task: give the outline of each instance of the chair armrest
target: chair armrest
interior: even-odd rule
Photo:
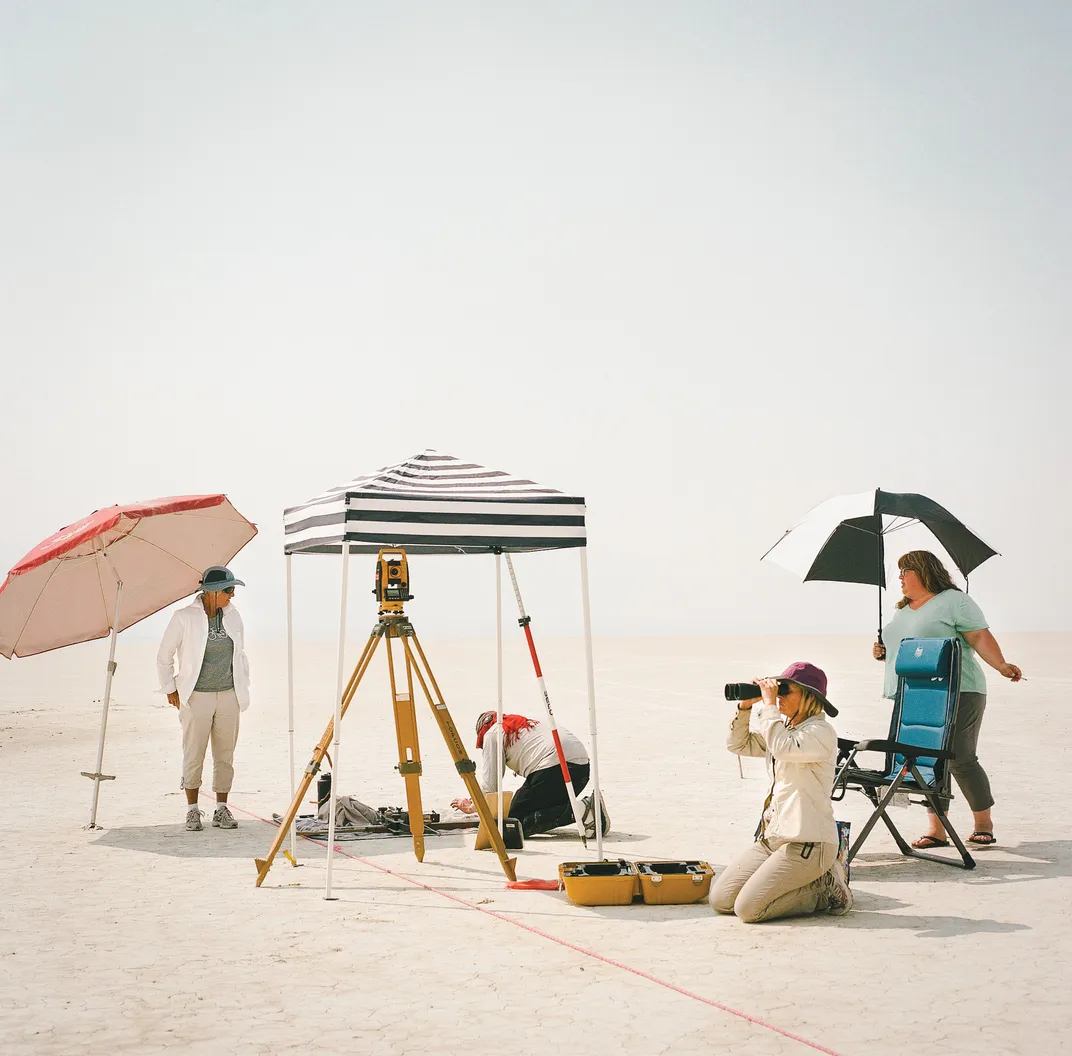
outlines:
[[[938,759],[955,759],[955,753],[945,750],[917,746],[895,741],[875,739],[858,742],[856,746],[859,751],[873,751],[897,753],[913,759],[923,756]]]
[[[838,737],[837,742],[839,753],[845,754],[854,750],[859,751],[866,751],[870,750],[879,751],[886,751],[885,745],[890,742],[875,740],[861,740],[859,741]]]

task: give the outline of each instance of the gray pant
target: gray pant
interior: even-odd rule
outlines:
[[[710,891],[709,902],[715,910],[723,914],[735,913],[743,922],[752,923],[786,917],[806,915],[828,909],[827,900],[817,881],[832,867],[837,855],[837,845],[822,843],[791,843],[787,841],[761,839],[736,857],[716,879]]]
[[[976,813],[986,810],[994,804],[988,777],[978,759],[976,751],[986,700],[986,693],[962,692],[960,696],[956,723],[954,728],[951,749],[957,758],[949,763],[949,769],[971,810]],[[942,805],[943,810],[949,810],[949,800],[943,800]]]

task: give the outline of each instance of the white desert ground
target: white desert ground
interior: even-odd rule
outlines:
[[[3,821],[0,916],[0,1050],[7,1056],[185,1053],[453,1054],[630,1053],[1053,1053],[1069,1050],[1068,980],[1072,977],[1072,822],[1067,808],[1071,634],[999,634],[1006,656],[1023,668],[1027,681],[1014,686],[992,674],[980,752],[995,789],[996,848],[977,851],[974,872],[901,857],[880,825],[853,864],[854,910],[849,914],[749,926],[699,905],[585,908],[556,891],[507,890],[495,855],[472,849],[472,833],[429,836],[423,865],[403,838],[342,842],[333,867],[335,901],[324,900],[325,848],[303,841],[296,869],[281,856],[259,890],[252,861],[264,855],[276,831],[265,819],[289,804],[284,643],[253,642],[254,702],[243,718],[232,798],[239,829],[185,832],[177,715],[155,690],[154,643],[121,637],[104,769],[117,779],[102,786],[98,831],[85,831],[92,785],[78,772],[93,769],[106,642],[0,664],[0,803]],[[766,789],[761,759],[738,762],[723,747],[730,711],[721,686],[807,659],[827,669],[842,736],[883,736],[890,716],[868,635],[820,638],[596,639],[595,649],[601,782],[613,824],[604,854],[639,859],[707,859],[718,871],[751,837]],[[371,805],[403,805],[383,655],[376,658],[343,725],[340,786]],[[423,641],[458,726],[470,744],[473,718],[495,700],[494,641]],[[336,665],[332,644],[302,643],[296,657],[298,760],[303,768],[331,715]],[[589,739],[582,642],[558,638],[539,643],[558,722]],[[445,810],[462,787],[426,707],[420,711],[425,809]],[[587,857],[576,835],[565,832],[530,839],[518,856],[518,878],[555,878],[558,863]],[[507,639],[506,709],[539,715],[540,698],[520,639]],[[836,809],[858,829],[870,811],[856,793]],[[921,807],[893,812],[908,837],[922,833]],[[966,837],[971,817],[959,796],[951,816]]]

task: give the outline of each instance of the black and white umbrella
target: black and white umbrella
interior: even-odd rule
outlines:
[[[879,587],[879,638],[881,642],[882,609],[881,590],[886,587],[884,537],[892,532],[920,522],[932,533],[965,577],[997,552],[937,502],[920,494],[887,492],[877,488],[858,494],[836,496],[814,507],[775,544],[762,558],[789,570],[807,581],[815,580],[871,584]]]

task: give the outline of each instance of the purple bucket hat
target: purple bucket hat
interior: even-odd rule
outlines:
[[[777,678],[791,681],[814,692],[819,698],[827,714],[835,717],[839,710],[826,699],[827,685],[827,677],[823,671],[815,665],[805,662],[795,662],[779,675]]]

